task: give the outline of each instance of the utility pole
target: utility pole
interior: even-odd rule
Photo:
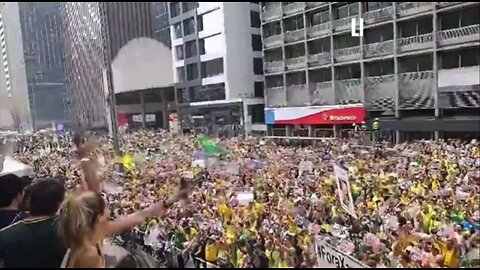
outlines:
[[[115,93],[113,85],[113,79],[111,66],[112,58],[111,54],[110,37],[110,30],[107,9],[107,2],[99,2],[99,7],[101,18],[101,24],[102,36],[103,48],[104,64],[106,71],[106,76],[108,92],[107,105],[108,107],[109,105],[111,135],[113,140],[114,151],[117,156],[121,155],[118,135],[118,131],[116,109]]]

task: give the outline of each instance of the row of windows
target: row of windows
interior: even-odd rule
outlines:
[[[421,35],[432,32],[431,18],[424,18],[417,21],[413,21],[402,24],[399,28],[399,34],[401,38]],[[366,29],[364,33],[364,44],[369,44],[387,41],[393,39],[393,25],[386,25],[372,29]],[[330,37],[325,37],[327,38],[318,39],[307,42],[308,54],[312,55],[331,51]],[[447,20],[456,22],[448,24],[445,20],[444,26],[456,26],[475,25],[480,23],[480,18],[466,15],[475,12],[475,10],[463,13],[463,16],[453,16]],[[353,38],[348,34],[334,36],[334,49],[340,49],[359,46],[360,42],[359,38]],[[289,45],[285,47],[286,54],[286,58],[290,58],[294,55],[302,56],[305,55],[305,49],[303,44]],[[268,61],[277,61],[282,60],[282,49],[280,48],[270,49],[265,51],[265,55]]]
[[[439,22],[440,30],[452,29],[480,23],[480,19],[478,15],[480,11],[480,7],[475,7],[464,10],[451,12],[442,14],[439,15]],[[430,16],[414,21],[400,22],[399,24],[401,29],[405,29],[405,32],[402,32],[402,36],[411,36],[415,33],[420,34],[432,32],[432,17]],[[328,10],[319,10],[306,14],[306,26],[309,27],[322,24],[330,21]],[[290,17],[283,20],[283,25],[284,31],[293,31],[305,28],[304,18],[302,14]],[[282,28],[281,21],[274,21],[263,26],[263,34],[267,37],[281,34]],[[346,5],[342,7],[340,17],[344,16],[348,17],[358,13],[357,9],[352,7],[357,5],[355,4]],[[388,27],[393,37],[393,26],[389,25]],[[385,3],[383,2],[373,2],[372,4]],[[410,31],[416,31],[413,33]]]
[[[176,89],[177,103],[197,102],[206,101],[220,100],[224,100],[226,96],[225,91],[225,83],[219,83],[215,84],[203,86],[199,86],[186,88],[182,88]]]
[[[212,77],[218,75],[223,74],[224,71],[223,58],[217,58],[209,61],[201,62],[201,75],[199,72],[198,63],[194,63],[186,65],[186,67],[178,67],[177,70],[178,81],[181,82],[185,81],[185,78],[188,81],[198,79],[200,74],[202,79],[205,78]],[[253,58],[253,67],[255,75],[263,75],[263,58]]]
[[[197,55],[197,40],[187,41],[183,46],[183,44],[175,46],[175,52],[176,60],[182,60],[188,58],[193,57]],[[262,52],[262,47],[261,36],[253,34],[251,36],[251,42],[252,50]],[[199,54],[202,55],[206,54],[205,47],[205,39],[198,39],[198,44]]]
[[[144,95],[144,103],[159,103],[163,102],[162,97],[161,91],[165,91],[165,98],[167,102],[175,101],[174,92],[169,90],[152,90],[141,93]],[[140,104],[140,92],[131,92],[127,93],[121,93],[115,95],[115,100],[117,105],[125,105]]]
[[[223,58],[219,58],[211,60],[205,62],[201,62],[201,78],[206,78],[215,76],[223,73],[224,71]],[[178,81],[181,82],[185,81],[185,79],[188,81],[194,80],[199,78],[199,72],[198,63],[188,64],[186,67],[178,67],[177,70],[178,77]]]
[[[480,66],[480,56],[474,48],[469,50],[446,52],[440,54],[439,63],[440,69],[449,69],[473,66]],[[428,71],[433,69],[433,65],[432,54],[427,54],[411,57],[406,57],[399,61],[399,73]],[[372,62],[365,65],[366,77],[381,76],[394,74],[394,63],[392,59],[390,60]],[[355,64],[335,67],[335,80],[344,80],[348,79],[361,78],[361,69],[360,64]],[[331,68],[324,68],[309,71],[309,81],[313,83],[332,81]],[[296,84],[304,84],[305,72],[301,72],[287,73],[287,85]],[[266,78],[267,87],[283,86],[283,79],[282,75],[274,75]]]
[[[170,3],[170,17],[173,18],[183,13],[185,13],[198,7],[198,2],[174,2]]]
[[[181,89],[176,89],[177,97],[177,102],[179,103],[194,102],[205,101],[220,100],[225,99],[225,86],[223,82],[218,84],[203,86],[191,87],[187,89],[179,88]],[[254,97],[264,98],[264,82],[254,82]],[[249,115],[251,114],[249,111]]]

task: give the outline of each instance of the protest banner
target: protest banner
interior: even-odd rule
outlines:
[[[317,238],[315,242],[315,251],[317,264],[316,267],[321,268],[369,268],[351,256],[345,253],[338,250],[324,240]]]
[[[357,217],[355,212],[355,208],[352,195],[349,181],[348,170],[342,166],[338,165],[339,164],[334,164],[334,171],[337,187],[337,191],[340,203],[342,208],[349,214],[355,218]]]

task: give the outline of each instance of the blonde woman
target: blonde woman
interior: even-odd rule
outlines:
[[[165,209],[179,198],[184,197],[183,191],[179,191],[176,195],[166,202],[161,202],[153,205],[145,209],[111,222],[109,215],[109,211],[105,201],[99,193],[89,191],[73,195],[66,200],[61,211],[60,224],[60,228],[66,244],[69,249],[63,261],[62,266],[66,268],[105,268],[105,263],[101,249],[101,245],[106,237],[121,233],[126,230],[142,224],[149,218],[161,216]]]

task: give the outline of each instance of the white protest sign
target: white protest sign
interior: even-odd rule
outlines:
[[[237,199],[240,205],[248,205],[249,203],[254,201],[254,196],[253,192],[241,192],[237,194]]]
[[[337,187],[337,191],[340,203],[342,207],[347,213],[356,218],[355,208],[352,195],[351,193],[351,189],[349,181],[348,170],[334,163],[334,170],[336,181]]]
[[[321,268],[369,268],[351,256],[347,254],[336,249],[332,246],[326,242],[319,239],[315,240],[315,251],[317,259],[317,263],[316,267]]]

